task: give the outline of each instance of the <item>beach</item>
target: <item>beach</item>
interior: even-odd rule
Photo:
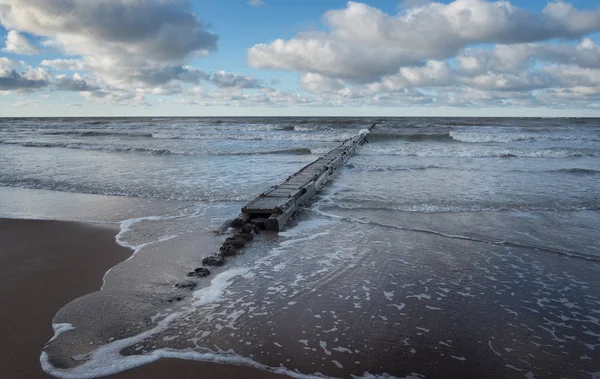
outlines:
[[[0,238],[2,245],[0,252],[0,302],[2,306],[0,321],[4,327],[0,348],[3,352],[0,362],[0,377],[13,379],[28,378],[52,378],[40,368],[39,358],[42,348],[53,335],[52,320],[59,309],[69,301],[100,289],[105,272],[131,255],[132,251],[116,244],[114,238],[119,229],[114,225],[90,224],[70,222],[37,220],[0,219]],[[176,360],[164,360],[151,365],[122,373],[110,377],[127,379],[144,378],[196,378],[200,375],[207,378],[245,377],[250,378],[267,378],[280,376],[251,368]]]
[[[2,377],[32,377],[50,375],[61,378],[106,377],[265,377],[274,373],[295,377],[330,377],[497,378],[594,377],[600,370],[600,246],[598,242],[600,199],[600,129],[594,120],[414,118],[383,119],[361,118],[88,119],[31,119],[0,122],[0,209],[4,279],[3,325],[11,325]],[[208,277],[187,276],[236,232],[216,230],[256,196],[375,122],[367,141],[280,233],[262,232],[222,266],[211,267]]]
[[[43,372],[39,363],[40,351],[54,333],[52,329],[52,320],[59,309],[71,300],[99,289],[105,272],[129,256],[131,251],[114,243],[114,237],[118,230],[115,226],[98,225],[53,221],[20,220],[0,219],[0,238],[2,245],[0,256],[0,297],[3,310],[0,314],[0,321],[4,326],[2,344],[2,361],[0,365],[0,378],[23,378],[50,377]]]

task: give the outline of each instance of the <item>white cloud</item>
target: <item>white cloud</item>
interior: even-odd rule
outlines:
[[[57,49],[73,58],[44,62],[50,66],[93,72],[109,86],[124,89],[132,89],[140,85],[154,85],[158,82],[173,80],[194,80],[195,73],[183,66],[190,57],[205,55],[216,50],[217,36],[209,31],[208,27],[192,12],[186,0],[141,0],[0,0],[0,22],[4,27],[46,38],[45,45]]]
[[[53,84],[57,90],[66,91],[74,91],[81,92],[94,91],[99,89],[99,87],[90,83],[84,78],[77,74],[76,73],[73,77],[69,77],[65,75],[57,75],[53,83]]]
[[[19,62],[11,60],[7,58],[0,58],[0,92],[25,92],[48,87],[50,76],[47,70],[40,68],[32,68],[25,65],[24,62]]]
[[[596,96],[600,87],[600,47],[585,35],[600,30],[600,9],[583,11],[563,2],[551,2],[539,13],[532,13],[514,6],[508,1],[456,0],[448,4],[419,1],[404,2],[396,16],[362,3],[348,2],[346,8],[325,13],[322,21],[328,30],[299,33],[290,40],[279,39],[267,44],[258,44],[248,50],[248,62],[253,67],[301,72],[300,88],[313,94],[317,104],[357,106],[402,106],[413,105],[478,107],[483,106],[543,106],[545,101],[554,104],[572,99],[577,107],[593,106],[581,100],[585,96]],[[479,44],[488,44],[492,47],[472,47]],[[574,45],[568,41],[573,39],[580,41]]]
[[[266,3],[262,0],[249,0],[247,3],[252,6],[255,7],[259,7],[266,6]]]
[[[73,55],[92,56],[107,55],[120,61],[133,60],[148,60],[162,62],[180,61],[195,52],[216,50],[217,36],[207,31],[207,27],[189,10],[187,2],[179,0],[170,1],[158,0],[97,0],[93,1],[81,0],[0,0],[0,22],[6,27],[50,38],[53,45]]]
[[[383,76],[395,74],[401,67],[421,64],[425,59],[443,60],[454,56],[466,46],[478,43],[499,43],[508,44],[533,42],[557,38],[575,38],[600,29],[600,10],[590,11],[580,11],[562,2],[551,3],[538,15],[512,5],[506,1],[491,2],[483,0],[456,0],[449,4],[433,3],[407,9],[396,15],[390,15],[378,9],[362,3],[349,1],[345,9],[328,11],[322,19],[329,31],[300,33],[290,40],[278,39],[268,44],[258,44],[248,50],[248,63],[255,68],[280,69],[301,72],[309,72],[359,82],[368,82]]]
[[[215,73],[209,78],[210,82],[220,88],[261,88],[262,86],[261,82],[254,78],[247,76],[225,72],[226,71],[220,71]]]
[[[315,102],[313,98],[293,93],[283,91],[279,91],[269,87],[265,87],[254,93],[245,93],[241,88],[221,88],[214,91],[209,91],[204,88],[197,87],[187,93],[186,97],[181,103],[194,106],[227,106],[242,107],[257,106],[280,107],[287,107],[301,105],[306,105]]]
[[[457,0],[447,4],[425,0],[403,1],[398,14],[392,15],[362,3],[348,2],[345,8],[326,12],[323,18],[324,29],[300,33],[288,40],[278,39],[266,44],[258,44],[248,49],[248,63],[255,68],[295,71],[301,74],[298,92],[278,91],[255,77],[222,71],[204,71],[189,65],[190,59],[208,54],[216,49],[217,36],[193,13],[187,0],[0,0],[0,24],[9,30],[5,49],[37,52],[24,35],[42,37],[41,45],[65,54],[59,59],[43,60],[38,68],[0,57],[0,93],[24,93],[36,90],[53,91],[76,91],[88,100],[111,104],[148,106],[152,96],[181,96],[187,104],[197,105],[277,107],[306,106],[336,107],[445,106],[463,107],[514,106],[593,107],[600,98],[600,47],[587,35],[600,29],[600,10],[579,10],[564,2],[551,2],[538,14],[513,6],[509,1]],[[265,5],[262,1],[248,1],[253,6]]]
[[[584,68],[573,65],[554,65],[543,68],[543,72],[553,77],[557,83],[557,86],[569,88],[574,87],[591,87],[600,86],[600,68]]]
[[[314,93],[325,92],[330,92],[339,90],[345,87],[344,81],[337,79],[324,76],[319,74],[313,73],[307,73],[301,77],[300,83],[302,88],[306,90]]]
[[[27,38],[16,31],[12,30],[8,32],[6,37],[5,46],[2,51],[15,54],[28,55],[34,55],[39,54],[39,50],[35,46],[31,45]]]

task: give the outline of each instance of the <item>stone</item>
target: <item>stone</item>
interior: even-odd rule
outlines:
[[[183,283],[179,283],[174,286],[175,288],[182,289],[187,289],[192,290],[196,288],[197,284],[193,282],[187,282]],[[191,272],[186,276],[191,277],[197,276],[195,272]]]
[[[169,303],[175,302],[179,302],[183,300],[184,298],[185,297],[178,296],[176,297],[175,297],[165,300]]]
[[[225,245],[220,248],[220,255],[224,257],[230,257],[236,255],[237,251],[233,246],[229,245]]]
[[[249,223],[248,223],[241,227],[241,233],[252,233],[253,231],[253,225]]]
[[[222,266],[226,263],[223,257],[219,255],[214,255],[205,258],[202,260],[202,264],[206,266]]]
[[[198,277],[206,277],[210,275],[210,270],[209,270],[205,268],[202,267],[194,269],[194,271]]]
[[[245,214],[241,214],[240,216],[236,218],[232,221],[231,226],[233,228],[238,228],[242,227],[245,223],[247,223],[249,219],[249,215]]]
[[[259,228],[259,230],[260,232],[260,229],[265,230],[266,228],[266,223],[267,219],[263,218],[255,218],[251,220],[250,219],[250,223]],[[257,232],[256,234],[258,234]]]
[[[236,233],[233,237],[233,238],[242,239],[246,241],[247,242],[249,242],[253,240],[253,235],[250,233]]]
[[[258,234],[256,235],[260,234],[261,230],[259,226],[255,225],[253,225],[253,230],[254,234]]]
[[[243,248],[245,244],[246,241],[243,239],[233,237],[229,237],[224,241],[223,245],[229,245],[234,247],[235,248]]]

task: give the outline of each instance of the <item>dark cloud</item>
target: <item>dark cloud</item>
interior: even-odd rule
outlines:
[[[82,79],[75,77],[71,78],[63,75],[57,77],[55,81],[52,83],[56,90],[67,91],[75,91],[79,92],[88,91],[94,91],[99,89],[98,86],[92,85],[86,81]]]
[[[92,55],[96,52],[110,55],[114,57],[134,57],[159,61],[174,61],[184,59],[191,53],[204,50],[209,51],[216,51],[217,36],[209,31],[206,25],[190,10],[188,2],[177,0],[170,1],[156,0],[93,0],[0,0],[0,23],[9,28],[51,38],[63,49],[83,55]]]
[[[22,74],[13,70],[9,72],[4,72],[0,71],[0,91],[8,91],[31,90],[44,88],[48,86],[48,81],[41,79],[28,79]]]

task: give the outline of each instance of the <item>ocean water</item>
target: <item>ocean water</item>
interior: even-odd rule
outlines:
[[[45,370],[58,377],[98,377],[168,357],[248,365],[297,377],[366,377],[386,374],[398,377],[598,377],[600,366],[600,119],[369,118],[186,118],[152,119],[0,119],[0,215],[11,217],[50,218],[121,224],[117,242],[135,250],[134,256],[107,272],[102,290],[67,303],[54,320],[56,335],[40,357]],[[359,151],[280,235],[264,233],[206,279],[190,280],[184,275],[217,249],[226,236],[213,233],[220,223],[237,215],[244,203],[374,122],[378,124]],[[178,289],[177,284],[197,283],[195,290]]]

